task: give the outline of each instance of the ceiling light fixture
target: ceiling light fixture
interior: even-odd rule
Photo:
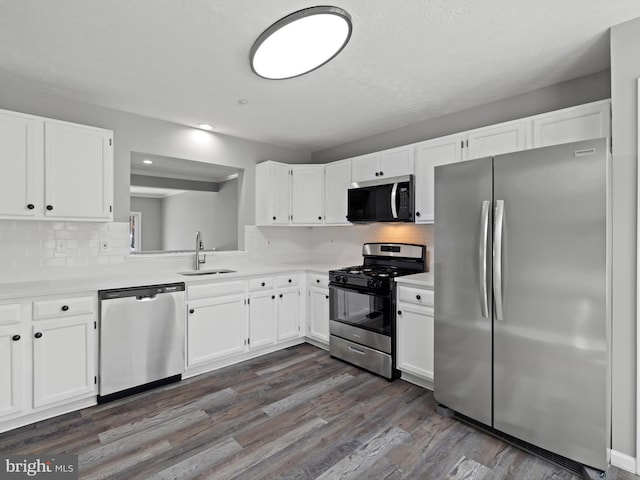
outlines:
[[[264,31],[252,46],[250,53],[251,68],[258,76],[268,79],[285,79],[299,76],[314,70],[330,61],[343,49],[350,39],[352,31],[351,17],[345,10],[332,6],[316,6],[297,11],[279,20]]]
[[[197,128],[210,131],[214,129],[214,128],[212,125],[204,123],[196,124]]]

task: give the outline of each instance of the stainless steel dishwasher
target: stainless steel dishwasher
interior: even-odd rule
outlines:
[[[100,366],[98,403],[102,403],[164,384],[180,380],[185,367],[185,283],[157,285],[99,291],[100,311]]]

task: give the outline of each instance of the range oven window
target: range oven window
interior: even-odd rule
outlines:
[[[341,287],[330,285],[330,319],[335,321],[352,325],[361,328],[386,335],[391,335],[391,297],[390,293],[383,294],[367,292]]]

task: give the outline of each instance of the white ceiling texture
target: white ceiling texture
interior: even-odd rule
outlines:
[[[214,124],[218,132],[282,146],[301,148],[312,152],[607,69],[609,65],[609,27],[640,16],[640,0],[336,0],[329,3],[350,12],[354,24],[351,41],[336,59],[306,76],[277,81],[261,79],[252,73],[248,59],[251,46],[260,33],[278,19],[300,9],[320,4],[297,0],[0,0],[0,74],[17,78],[35,88],[95,104],[188,125],[204,122]]]

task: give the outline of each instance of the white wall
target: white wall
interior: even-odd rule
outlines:
[[[640,58],[637,53],[640,42],[640,18],[611,28],[611,63],[613,162],[613,334],[613,386],[612,412],[613,434],[613,449],[631,457],[636,457],[636,413],[635,409],[637,374],[635,366],[636,354],[636,299],[637,285],[636,268],[637,188],[638,162],[637,79],[640,75]]]
[[[139,247],[140,251],[162,250],[162,198],[136,197],[132,196],[130,200],[130,207],[132,212],[141,212],[141,221],[137,228],[140,228],[141,244]]]

